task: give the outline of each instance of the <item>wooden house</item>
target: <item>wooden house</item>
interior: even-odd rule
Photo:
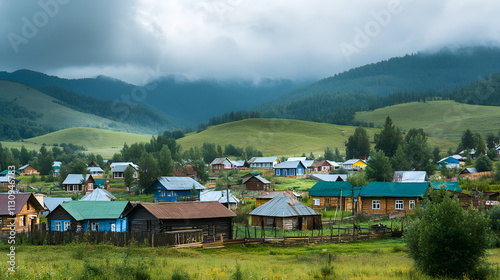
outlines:
[[[313,166],[314,168],[314,172],[323,173],[323,174],[327,174],[335,169],[335,167],[330,161],[324,160],[322,161],[314,162]]]
[[[416,206],[423,198],[430,186],[429,182],[406,183],[388,182],[372,182],[367,185],[361,187],[360,195],[361,203],[361,212],[365,214],[384,214],[402,212],[409,213],[413,213]]]
[[[154,202],[166,202],[189,201],[199,201],[200,191],[206,189],[205,187],[196,181],[189,177],[161,177],[153,183],[154,195]]]
[[[465,168],[459,172],[458,175],[460,177],[467,177],[471,174],[476,173],[478,172],[476,168]]]
[[[217,172],[226,170],[230,170],[233,169],[234,166],[232,162],[227,158],[216,158],[211,162],[210,166],[213,172]]]
[[[268,202],[274,198],[281,195],[285,195],[290,197],[296,200],[301,201],[302,197],[291,190],[287,190],[285,191],[264,191],[261,195],[256,198],[256,207],[258,207]]]
[[[38,175],[39,175],[39,173],[36,169],[35,167],[30,164],[28,164],[19,168],[19,172],[20,176]]]
[[[294,177],[300,178],[305,177],[307,173],[307,169],[304,164],[300,161],[285,161],[274,166],[274,170],[275,176]]]
[[[334,208],[340,211],[350,211],[354,208],[357,213],[358,205],[358,201],[361,187],[354,187],[348,182],[341,181],[337,182],[319,181],[309,190],[309,195],[312,201],[311,208],[318,210],[328,208]]]
[[[349,171],[356,171],[363,170],[366,168],[367,164],[365,160],[357,159],[350,159],[341,164],[341,166],[345,169]]]
[[[94,179],[98,178],[101,179],[103,178],[104,171],[98,166],[96,167],[88,167],[87,169]]]
[[[308,207],[297,200],[285,195],[281,195],[276,197],[264,204],[256,208],[248,213],[251,217],[251,222],[252,226],[269,227],[282,228],[280,229],[289,230],[294,229],[303,230],[322,229],[321,214]]]
[[[231,210],[233,210],[237,209],[237,204],[238,206],[239,200],[230,192],[232,191],[225,190],[221,190],[217,191],[212,189],[208,189],[201,192],[200,193],[200,200],[201,202],[208,201],[216,201],[220,203],[226,207]]]
[[[8,234],[12,231],[10,225],[14,225],[14,232],[27,232],[35,230],[36,226],[39,222],[39,213],[44,210],[44,208],[35,197],[32,193],[16,193],[12,194],[6,193],[0,193],[0,234]]]
[[[232,239],[233,236],[232,219],[237,215],[218,202],[214,201],[208,201],[204,202],[187,202],[153,203],[138,203],[127,215],[130,226],[130,231],[137,232],[161,233],[181,230],[202,229],[205,240],[210,240],[216,236],[222,235],[224,239]]]
[[[252,157],[248,162],[250,168],[268,168],[270,169],[280,163],[280,161],[278,157]]]
[[[0,186],[5,187],[7,187],[11,185],[11,184],[17,187],[18,183],[20,180],[13,178],[15,177],[7,176],[0,176]]]
[[[257,173],[256,175],[251,173],[249,175],[242,178],[242,184],[244,184],[246,189],[249,190],[258,191],[260,190],[269,191],[271,183],[267,180],[262,177]]]
[[[85,192],[91,192],[94,190],[95,182],[91,174],[86,174],[85,179],[83,174],[68,174],[68,175],[62,184],[65,191],[70,192],[80,192],[85,190]]]
[[[59,204],[47,217],[49,231],[85,231],[128,232],[128,222],[124,214],[133,208],[129,201],[69,201]]]
[[[133,178],[138,179],[139,175],[138,170],[139,172],[139,169],[137,165],[131,164],[124,164],[122,165],[115,165],[112,170],[112,176],[114,180],[123,180],[124,178],[124,173],[126,169],[129,166],[134,169]]]

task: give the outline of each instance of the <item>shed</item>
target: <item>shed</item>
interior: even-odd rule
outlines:
[[[124,232],[128,232],[128,222],[124,214],[133,208],[129,201],[68,201],[61,204],[47,216],[47,219],[50,231],[91,231]]]
[[[317,212],[298,201],[286,195],[281,195],[274,198],[268,202],[256,208],[248,213],[252,218],[252,226],[262,226],[260,227],[269,226],[279,228],[286,230],[295,229],[304,230],[321,229],[322,225],[321,218],[321,214]]]
[[[232,239],[232,218],[237,215],[218,202],[212,201],[205,202],[178,202],[156,203],[139,203],[127,214],[130,224],[130,230],[134,232],[141,232],[160,233],[181,230],[198,229],[202,229],[205,239],[211,239],[221,234],[226,239]]]
[[[262,177],[257,173],[257,175],[250,173],[250,174],[242,178],[242,184],[244,184],[246,189],[248,190],[252,190],[256,191],[260,190],[269,191],[271,183],[269,181]]]

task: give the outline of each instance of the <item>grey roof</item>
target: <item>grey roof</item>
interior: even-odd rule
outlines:
[[[339,176],[342,181],[346,181],[347,177],[347,174],[312,174],[311,177],[316,180],[321,181],[326,181],[333,182],[338,181],[339,178]]]
[[[306,168],[307,168],[311,167],[314,163],[314,160],[303,160],[302,162]]]
[[[193,184],[196,190],[202,190],[206,189],[205,187],[193,179],[189,177],[161,177],[156,181],[160,184],[167,190],[189,190],[193,189]]]
[[[98,167],[87,167],[87,170],[90,172],[103,172],[102,168]]]
[[[110,166],[111,168],[115,168],[116,166],[123,165],[131,165],[136,169],[138,169],[138,165],[137,165],[132,162],[112,162]]]
[[[83,176],[83,174],[68,174],[68,175],[64,181],[63,184],[82,184]],[[88,180],[89,176],[91,176],[90,174],[86,174],[85,181]]]
[[[304,161],[308,159],[305,157],[290,157],[286,160],[289,161]]]
[[[19,168],[19,170],[23,170],[24,169],[31,164],[25,164],[27,165],[23,165],[23,166]]]
[[[239,160],[235,161],[231,161],[234,166],[237,167],[243,167],[245,163],[245,161],[243,160]]]
[[[92,192],[87,194],[80,199],[80,201],[111,201],[116,200],[116,197],[104,189],[100,188],[97,188],[92,191]]]
[[[118,165],[113,168],[112,172],[124,172],[127,167],[130,166],[136,170],[137,171],[136,165],[129,164],[127,165]]]
[[[268,202],[256,208],[249,213],[249,215],[261,216],[274,217],[294,217],[303,216],[320,215],[320,214],[297,200],[285,195],[281,195],[272,199]]]
[[[359,161],[361,161],[365,163],[367,163],[363,160],[359,159],[352,159],[348,160],[341,164],[346,165],[351,165]]]
[[[62,164],[62,162],[60,161],[54,161],[52,166],[54,167],[59,166],[59,168]]]
[[[299,164],[303,165],[305,168],[305,165],[300,161],[286,161],[281,163],[280,163],[274,166],[275,169],[293,168],[297,168]]]
[[[478,172],[476,168],[467,168],[465,169],[471,173],[477,173]]]
[[[272,163],[278,159],[277,157],[253,157],[247,162],[252,163]]]
[[[220,203],[227,203],[227,191],[226,191],[205,190],[200,193],[200,201],[217,201]],[[229,194],[229,203],[238,203],[239,201],[230,191]]]
[[[456,159],[459,160],[466,160],[466,157],[464,157],[460,155],[452,155],[451,157]]]
[[[393,178],[393,182],[425,182],[429,181],[427,175],[426,171],[395,171]]]
[[[334,161],[326,160],[331,166],[337,167],[341,166],[339,165],[341,164]]]
[[[247,176],[242,177],[242,183],[244,184],[249,180],[252,178],[255,178],[261,182],[261,183],[266,184],[270,184],[270,182],[264,178],[259,175],[257,175],[250,173],[250,176],[246,175]]]
[[[209,164],[212,165],[228,164],[232,164],[232,163],[228,158],[216,158]]]
[[[49,212],[51,212],[59,205],[65,201],[69,201],[73,200],[69,197],[44,197],[44,203]]]

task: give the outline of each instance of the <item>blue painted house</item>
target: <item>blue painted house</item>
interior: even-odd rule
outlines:
[[[161,177],[153,183],[154,195],[154,202],[167,202],[190,201],[199,201],[200,195],[200,191],[206,189],[205,187],[196,181],[189,177]]]
[[[123,215],[133,207],[128,201],[68,201],[62,203],[47,216],[47,219],[50,231],[87,231],[128,232],[128,219]]]
[[[276,165],[274,168],[275,172],[275,176],[286,176],[284,177],[291,176],[300,177],[306,175],[306,171],[307,169],[304,164],[300,161],[286,161]]]
[[[448,157],[441,159],[438,163],[440,169],[446,168],[450,169],[459,168],[460,166],[460,161],[456,158],[452,156]]]

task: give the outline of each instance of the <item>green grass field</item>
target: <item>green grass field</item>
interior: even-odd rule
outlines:
[[[373,111],[359,112],[355,115],[355,120],[369,122],[373,122],[377,125],[382,126],[387,116],[390,116],[394,124],[403,130],[408,130],[415,127],[422,128],[430,135],[436,138],[457,143],[459,142],[464,131],[468,128],[475,132],[481,132],[485,138],[486,133],[492,132],[496,135],[500,129],[500,108],[493,106],[483,106],[463,104],[452,101],[429,101],[427,102],[415,102],[397,105],[379,109]],[[434,143],[431,139],[430,144]]]
[[[101,129],[81,127],[75,127],[61,130],[41,136],[36,137],[14,142],[1,141],[3,147],[14,148],[20,149],[23,145],[29,150],[39,150],[43,144],[51,146],[54,144],[69,143],[85,147],[89,153],[101,154],[105,158],[109,158],[115,153],[120,151],[123,147],[124,143],[130,144],[138,142],[147,142],[151,139],[152,135],[143,135],[131,133],[119,132]]]
[[[421,274],[413,269],[413,260],[407,257],[404,244],[400,240],[382,239],[381,240],[336,244],[316,244],[281,247],[258,245],[238,245],[215,249],[189,249],[128,247],[124,248],[104,245],[24,246],[16,246],[16,263],[17,269],[15,274],[9,274],[7,259],[8,250],[6,245],[0,246],[0,278],[19,279],[389,279],[432,279]],[[488,250],[487,261],[497,264],[500,260],[500,249]],[[183,274],[190,278],[172,278],[174,274]],[[241,278],[235,278],[239,267]],[[329,266],[329,254],[333,257]]]

